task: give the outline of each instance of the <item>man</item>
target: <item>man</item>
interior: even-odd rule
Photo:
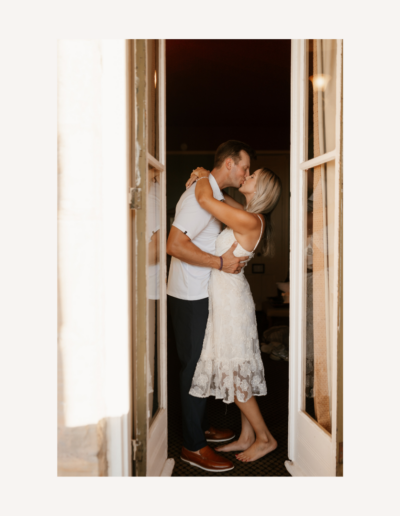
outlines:
[[[183,193],[176,207],[176,215],[167,242],[167,253],[172,256],[167,291],[178,353],[181,364],[180,381],[183,427],[183,446],[181,456],[182,460],[208,471],[223,472],[233,469],[233,463],[215,452],[206,443],[228,441],[235,436],[231,430],[219,430],[211,426],[206,416],[206,408],[207,398],[197,398],[189,395],[192,379],[202,348],[208,316],[208,283],[212,268],[216,268],[228,273],[237,274],[244,265],[233,253],[237,242],[221,257],[215,256],[215,241],[221,229],[220,222],[202,208],[195,198],[195,182]],[[250,157],[255,157],[255,152],[246,144],[233,139],[220,145],[215,154],[214,167],[209,178],[214,197],[237,207],[239,204],[227,195],[222,193],[221,189],[232,186],[238,188],[243,184],[250,171]]]

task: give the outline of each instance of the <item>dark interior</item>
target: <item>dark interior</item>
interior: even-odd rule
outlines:
[[[234,139],[246,142],[257,151],[271,152],[280,151],[288,153],[290,149],[290,40],[166,40],[167,93],[167,225],[168,230],[173,219],[176,204],[184,190],[184,185],[193,168],[201,165],[212,171],[214,153],[219,144],[229,139]],[[222,475],[235,476],[290,476],[284,465],[287,455],[288,417],[288,361],[272,359],[267,353],[262,353],[268,394],[257,399],[266,423],[278,442],[278,449],[258,461],[243,464],[236,460],[233,453],[226,456],[235,462],[235,469]],[[171,323],[168,318],[168,419],[169,445],[168,456],[175,459],[174,476],[219,476],[191,466],[180,460],[180,450],[182,445],[181,426],[181,412],[179,396],[179,365]],[[233,429],[237,435],[240,431],[240,411],[234,404],[226,405],[222,401],[209,398],[210,419],[213,425]],[[263,344],[265,331],[272,327],[290,325],[288,316],[280,317],[279,310],[282,300],[278,289],[274,298],[268,298],[269,306],[277,303],[278,311],[268,313],[261,304],[256,311],[260,343]],[[285,273],[278,281],[288,281],[288,269]],[[252,172],[258,167],[254,164]]]

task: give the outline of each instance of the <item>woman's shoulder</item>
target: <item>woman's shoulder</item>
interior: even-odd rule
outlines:
[[[263,214],[260,213],[258,214],[257,215],[263,226],[264,228],[265,224],[265,218]]]
[[[254,223],[254,227],[253,228],[254,230],[261,227],[261,224],[264,228],[265,224],[265,219],[263,214],[259,213],[252,213],[248,214],[253,216]]]

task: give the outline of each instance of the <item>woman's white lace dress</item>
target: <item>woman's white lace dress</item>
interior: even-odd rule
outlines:
[[[247,281],[242,270],[239,274],[228,274],[213,268],[209,283],[209,313],[202,352],[196,368],[189,393],[194,396],[203,398],[212,395],[228,403],[234,402],[234,395],[240,402],[245,402],[252,396],[266,395],[267,391],[259,345],[255,313],[255,304]],[[216,255],[220,256],[228,250],[236,239],[231,228],[227,228],[218,235],[216,242]],[[234,252],[235,256],[242,256],[251,259],[254,255],[254,250],[250,253],[238,244]]]

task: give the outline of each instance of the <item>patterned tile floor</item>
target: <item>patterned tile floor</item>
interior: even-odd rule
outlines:
[[[167,457],[175,459],[175,465],[172,476],[290,476],[284,465],[287,458],[288,418],[288,362],[274,361],[262,352],[268,392],[266,396],[257,397],[260,409],[271,432],[278,442],[278,448],[260,460],[245,464],[236,459],[234,452],[225,454],[234,463],[235,468],[228,472],[220,474],[208,472],[189,465],[180,459],[180,453],[182,444],[181,423],[181,409],[179,399],[179,363],[172,334],[168,340],[168,401],[169,405],[168,422],[169,448]],[[232,429],[236,435],[240,435],[240,410],[233,404],[227,404],[210,397],[208,408],[210,421],[213,426]],[[212,447],[218,446],[211,443]]]

